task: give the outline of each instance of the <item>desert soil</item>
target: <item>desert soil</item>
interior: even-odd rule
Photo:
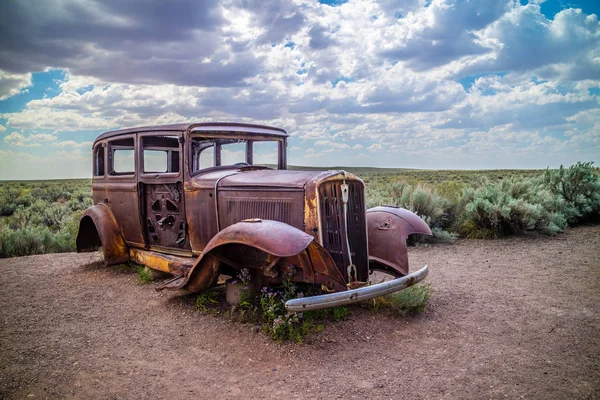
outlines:
[[[193,298],[177,292],[154,292],[152,285],[139,285],[135,273],[98,265],[97,254],[55,254],[0,260],[0,398],[152,399],[252,399],[310,398],[379,399],[469,399],[482,398],[587,399],[600,398],[600,226],[579,226],[553,238],[535,235],[494,241],[460,240],[456,244],[411,248],[409,253],[413,267],[428,263],[431,269],[428,279],[436,291],[425,314],[405,318],[352,306],[348,321],[326,323],[325,331],[306,340],[304,344],[274,342],[253,326],[196,311]]]

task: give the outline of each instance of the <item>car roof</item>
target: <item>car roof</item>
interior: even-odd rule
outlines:
[[[209,122],[207,123],[188,123],[150,126],[130,128],[111,131],[103,133],[96,138],[96,142],[104,139],[132,133],[151,132],[179,131],[202,132],[225,132],[246,133],[250,135],[256,134],[269,135],[284,137],[288,136],[287,132],[283,129],[269,126],[252,124],[225,122]]]

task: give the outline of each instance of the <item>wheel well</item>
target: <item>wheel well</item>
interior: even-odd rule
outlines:
[[[81,219],[77,237],[76,242],[77,252],[90,252],[97,251],[102,245],[102,243],[97,229],[94,222],[90,216],[85,216]]]

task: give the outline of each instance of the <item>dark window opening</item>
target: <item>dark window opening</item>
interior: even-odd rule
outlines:
[[[94,161],[93,159],[94,166],[93,170],[94,176],[104,176],[105,172],[105,165],[104,148],[102,144],[98,144],[94,152]]]
[[[180,169],[180,162],[179,141],[177,136],[148,136],[142,138],[143,160],[143,173],[178,173]]]

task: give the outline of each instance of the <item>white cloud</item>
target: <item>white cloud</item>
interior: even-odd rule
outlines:
[[[15,95],[21,92],[31,85],[32,73],[17,74],[9,73],[0,69],[0,101],[6,99]]]
[[[52,147],[62,148],[73,149],[87,149],[91,151],[92,146],[94,142],[78,142],[71,140],[67,140],[69,141],[62,141],[54,143],[52,143]]]
[[[318,140],[313,144],[327,150],[332,148],[335,149],[348,149],[352,147],[348,145],[349,144],[338,142],[333,142],[329,140]]]
[[[570,8],[548,20],[534,1],[524,6],[514,1],[418,0],[399,2],[391,0],[354,0],[335,7],[304,0],[275,0],[267,3],[254,0],[208,0],[200,7],[193,0],[183,0],[173,5],[154,4],[163,14],[151,13],[151,5],[136,13],[115,0],[100,1],[50,0],[38,9],[26,1],[1,5],[15,17],[5,28],[17,42],[5,41],[0,62],[0,79],[0,97],[3,76],[16,76],[4,92],[17,93],[31,84],[31,73],[51,67],[64,69],[66,77],[57,96],[33,99],[21,110],[0,109],[0,115],[8,133],[1,146],[35,146],[30,134],[70,132],[69,140],[51,142],[53,151],[64,149],[80,156],[89,149],[90,136],[75,138],[73,132],[191,121],[229,120],[283,126],[290,134],[290,158],[293,162],[343,164],[351,152],[366,165],[438,167],[469,166],[485,167],[488,159],[511,168],[517,153],[537,166],[546,166],[548,153],[558,162],[576,157],[598,161],[598,118],[600,78],[600,28],[596,17]]]
[[[18,113],[10,113],[0,114],[0,117],[7,119],[7,125],[12,128],[23,129],[55,129],[61,131],[72,131],[90,129],[90,130],[107,129],[114,127],[113,123],[106,119],[91,115],[87,115],[71,110],[63,110],[43,107],[45,108],[27,109]]]
[[[569,9],[559,12],[553,20],[549,20],[541,13],[539,5],[532,3],[523,6],[517,6],[479,33],[480,39],[493,51],[488,55],[471,60],[465,60],[462,73],[477,73],[489,71],[534,71],[543,78],[563,77],[570,80],[591,79],[600,79],[600,51],[598,45],[600,41],[600,23],[596,15],[586,15],[579,9]]]
[[[14,132],[4,137],[4,142],[11,146],[22,147],[39,147],[49,142],[53,142],[57,140],[57,138],[55,135],[47,134],[32,134],[25,136],[17,132]]]

